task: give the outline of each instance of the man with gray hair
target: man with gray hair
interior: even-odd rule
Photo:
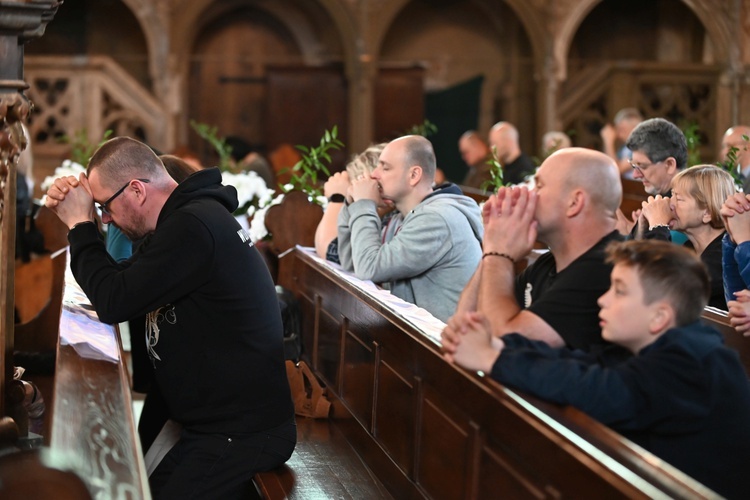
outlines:
[[[341,210],[338,221],[339,255],[342,267],[353,272],[360,278],[382,283],[395,295],[425,309],[444,322],[453,313],[460,294],[480,260],[483,231],[480,211],[475,201],[463,195],[457,186],[450,184],[433,190],[436,162],[431,142],[420,136],[406,136],[396,139],[387,145],[381,154],[376,168],[370,176],[353,180],[348,195],[353,202]],[[383,229],[376,209],[382,200],[394,205],[397,212]]]
[[[633,152],[630,164],[633,170],[633,177],[643,183],[644,189],[649,195],[656,195],[669,196],[672,178],[681,170],[686,169],[688,155],[686,138],[681,130],[674,124],[662,118],[653,118],[643,122],[636,127],[627,139],[626,146]]]

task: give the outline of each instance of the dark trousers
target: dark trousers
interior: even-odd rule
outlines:
[[[245,435],[232,436],[221,434],[205,434],[183,429],[179,442],[165,455],[162,461],[149,478],[153,499],[239,499],[245,497],[250,482],[256,473],[270,470],[284,463],[290,458],[296,443],[296,424],[293,417],[289,422],[268,431]]]

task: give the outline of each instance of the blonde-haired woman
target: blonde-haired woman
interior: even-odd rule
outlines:
[[[351,184],[350,179],[357,179],[363,176],[369,176],[376,167],[380,155],[387,143],[379,143],[371,146],[361,153],[355,156],[347,165],[345,171],[332,175],[324,185],[324,194],[328,199],[328,204],[325,212],[316,230],[315,237],[315,246],[317,254],[322,258],[339,263],[338,254],[337,223],[338,216],[346,199],[348,189]]]
[[[647,225],[643,237],[670,240],[670,229],[684,233],[688,239],[684,246],[694,249],[708,269],[711,282],[710,306],[726,310],[727,306],[724,296],[722,272],[722,238],[726,232],[720,211],[725,200],[736,192],[731,175],[721,168],[711,165],[697,165],[679,173],[671,180],[672,196],[667,198],[659,196],[649,198],[643,204],[642,217]]]

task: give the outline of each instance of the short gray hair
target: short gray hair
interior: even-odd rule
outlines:
[[[653,162],[661,162],[672,156],[676,161],[677,169],[686,169],[688,156],[686,139],[682,131],[674,124],[662,118],[652,118],[641,123],[632,131],[626,143],[627,147],[632,151],[641,151]]]

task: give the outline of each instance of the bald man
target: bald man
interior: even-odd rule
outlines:
[[[603,153],[583,148],[566,148],[553,154],[545,160],[535,175],[536,185],[532,192],[523,187],[503,188],[485,204],[483,213],[485,225],[484,253],[481,263],[461,296],[455,317],[450,319],[443,333],[443,350],[450,355],[460,341],[459,331],[465,315],[472,311],[480,311],[489,318],[495,337],[515,332],[535,340],[541,340],[554,347],[566,346],[596,353],[609,344],[602,339],[599,325],[597,300],[610,286],[611,265],[605,263],[605,247],[611,242],[623,239],[615,229],[615,213],[620,204],[622,193],[619,171],[615,161]],[[513,265],[527,256],[538,239],[551,249],[516,278]]]
[[[490,150],[487,144],[475,130],[469,130],[460,137],[458,145],[461,156],[463,160],[469,168],[461,185],[477,188],[481,188],[484,183],[490,180],[490,165],[487,163],[490,156]]]
[[[519,135],[517,129],[510,122],[498,122],[491,129],[489,135],[490,146],[495,148],[497,153],[498,159],[503,168],[503,180],[505,185],[518,184],[524,181],[527,176],[533,175],[536,167],[529,157],[522,152],[519,143]]]
[[[353,180],[349,193],[353,203],[342,208],[338,220],[339,256],[343,267],[354,272],[360,278],[382,283],[395,295],[425,309],[444,322],[454,312],[458,298],[480,260],[483,231],[480,211],[475,201],[463,195],[458,187],[452,184],[433,190],[436,163],[432,144],[422,136],[404,136],[389,143],[381,153],[377,166],[370,177]],[[383,200],[394,204],[397,212],[384,229],[376,209]]]
[[[731,148],[736,148],[737,162],[737,167],[743,179],[743,191],[750,194],[750,146],[744,137],[750,137],[750,127],[743,125],[735,125],[727,130],[724,135],[722,141],[722,148],[720,161],[725,161]]]

